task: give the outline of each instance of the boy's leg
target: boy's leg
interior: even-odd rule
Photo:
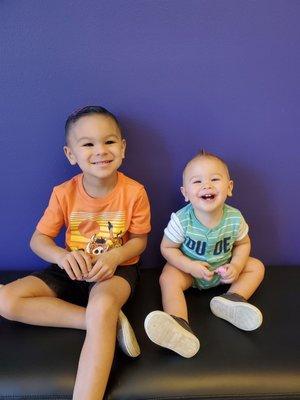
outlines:
[[[192,276],[183,272],[167,263],[164,268],[160,277],[160,285],[161,289],[162,297],[163,308],[166,313],[176,316],[188,321],[188,313],[186,301],[184,291],[189,288],[192,284],[193,280]]]
[[[19,279],[0,288],[0,314],[7,319],[34,325],[85,329],[85,308],[72,304],[57,298],[55,292],[42,280],[34,276],[29,276]]]
[[[265,268],[263,264],[257,259],[250,257],[245,267],[239,276],[236,282],[232,283],[228,292],[231,293],[235,293],[241,296],[245,299],[248,300],[256,290],[262,281],[264,277]]]
[[[224,319],[243,330],[250,331],[257,329],[261,325],[263,318],[260,309],[246,302],[258,287],[262,281],[264,276],[264,266],[259,260],[250,257],[245,267],[236,281],[232,283],[227,293],[221,296],[216,296],[211,300],[210,305],[212,312],[217,316]]]
[[[113,359],[115,347],[117,323],[120,310],[123,305],[127,300],[131,291],[129,283],[124,279],[118,276],[114,276],[113,278],[96,284],[91,290],[86,312],[86,327],[87,331],[85,341],[81,353],[74,390],[73,399],[81,400],[83,399],[98,400],[102,399],[105,391]]]
[[[172,350],[184,357],[189,358],[193,356],[198,352],[200,345],[198,338],[193,333],[188,323],[188,314],[184,291],[192,285],[193,278],[189,275],[166,263],[160,278],[160,283],[162,295],[163,308],[165,312],[159,311],[153,311],[147,316],[144,323],[146,332],[148,336],[154,343]]]

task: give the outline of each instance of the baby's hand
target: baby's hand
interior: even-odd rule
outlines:
[[[221,277],[221,282],[224,283],[228,284],[231,283],[237,279],[240,273],[240,271],[237,265],[232,263],[228,263],[216,269],[215,272],[219,274]]]
[[[119,263],[117,253],[117,249],[113,249],[108,252],[100,254],[97,258],[97,260],[90,271],[85,280],[88,282],[97,282],[106,280],[112,278]]]
[[[220,266],[222,267],[218,267],[214,272],[219,275],[223,278],[226,275],[227,271],[227,267],[225,266]]]
[[[190,273],[193,277],[203,279],[207,281],[210,281],[213,277],[214,273],[213,272],[209,270],[210,265],[208,263],[200,261],[192,261],[190,265]]]
[[[75,280],[83,280],[87,276],[89,272],[92,268],[91,258],[82,250],[77,250],[75,251],[67,252],[63,254],[60,258],[57,263],[60,268],[65,270],[70,279]]]

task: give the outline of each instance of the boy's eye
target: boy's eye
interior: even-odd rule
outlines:
[[[82,147],[90,147],[94,145],[91,143],[86,143],[82,145],[84,146]]]
[[[220,181],[220,178],[212,178],[213,183],[215,181]]]
[[[105,143],[109,145],[115,143],[115,141],[111,140],[107,140]]]
[[[192,182],[195,184],[201,183],[201,180],[196,180]]]

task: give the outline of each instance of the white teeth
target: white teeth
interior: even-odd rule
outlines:
[[[111,162],[109,161],[99,161],[97,162],[92,162],[93,165],[103,164],[107,164]]]

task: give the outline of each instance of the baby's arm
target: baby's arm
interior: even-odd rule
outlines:
[[[201,278],[207,280],[211,280],[213,276],[213,272],[208,269],[209,264],[205,262],[191,259],[184,255],[179,248],[181,244],[171,241],[165,234],[161,243],[161,253],[168,263],[182,271],[191,275],[196,278]]]
[[[141,254],[145,250],[147,243],[147,234],[137,234],[129,233],[129,240],[123,245],[119,247],[114,248],[98,256],[98,258],[95,264],[85,280],[88,282],[103,281],[112,277],[118,265],[120,265],[132,258]]]
[[[230,263],[224,265],[224,272],[222,272],[222,283],[231,283],[236,280],[244,268],[248,259],[250,254],[251,244],[250,239],[247,234],[243,239],[235,242],[232,253],[232,257]]]
[[[91,268],[91,261],[89,256],[84,253],[84,251],[74,251],[70,252],[62,247],[57,246],[53,238],[47,235],[43,234],[36,229],[30,241],[30,246],[34,253],[46,261],[57,264],[60,268],[65,270],[69,277],[73,280],[77,279],[80,280],[87,275]]]

